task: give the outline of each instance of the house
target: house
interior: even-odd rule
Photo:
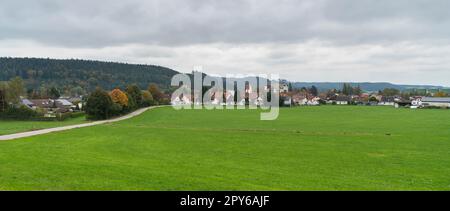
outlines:
[[[421,99],[420,106],[423,107],[439,107],[450,108],[450,97],[424,97]]]
[[[31,99],[33,100],[29,100],[33,103],[34,106],[31,108],[36,109],[38,108],[43,109],[49,109],[53,107],[54,107],[54,103],[53,100],[47,99]]]
[[[378,94],[373,94],[371,95],[370,95],[369,99],[376,99],[377,103],[378,102],[382,101],[383,96]]]
[[[320,105],[320,102],[318,101],[322,100],[318,97],[312,97],[308,99],[307,104],[307,105],[311,106],[315,106]]]
[[[351,97],[347,96],[344,96],[340,95],[335,97],[337,98],[333,101],[337,104],[335,105],[348,105],[351,101]]]
[[[291,106],[292,104],[292,98],[288,96],[287,96],[283,98],[283,105],[286,106]]]
[[[282,84],[280,84],[280,91],[281,93],[285,93],[289,92],[289,88],[288,84],[284,83]]]
[[[420,97],[412,97],[410,98],[411,102],[411,108],[417,108],[421,106],[422,102],[421,103],[422,97],[418,96]]]
[[[78,97],[74,97],[66,98],[66,99],[74,105],[73,108],[73,110],[82,110],[83,106],[83,101],[82,96]],[[60,98],[60,99],[64,99],[65,98]]]
[[[228,105],[234,105],[234,97],[235,93],[234,90],[229,90],[225,91],[225,103]]]
[[[190,99],[188,97],[184,96],[180,97],[182,98],[178,97],[174,98],[171,103],[173,104],[171,105],[190,105],[192,104]]]
[[[51,100],[53,99],[35,99],[29,100],[24,98],[20,100],[22,104],[34,110],[38,109],[43,110],[47,112],[52,112],[61,113],[72,112],[73,110],[76,106],[72,104],[72,103],[65,99]]]
[[[293,104],[298,105],[307,105],[308,100],[306,96],[307,95],[297,93],[297,94],[292,95],[292,100]]]
[[[31,109],[35,106],[34,103],[29,100],[25,98],[21,98],[21,103],[29,108],[31,108]]]
[[[55,99],[55,104],[57,108],[66,109],[74,109],[76,106],[69,101],[70,100],[64,99],[57,99],[56,101]]]
[[[408,107],[413,108],[412,104],[410,100],[400,99],[399,99],[395,101],[394,107],[397,108],[404,107]]]
[[[393,97],[382,96],[379,103],[378,104],[378,105],[387,106],[393,106],[395,105],[396,99],[397,98]]]

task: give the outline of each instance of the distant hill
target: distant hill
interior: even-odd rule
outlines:
[[[126,85],[135,83],[145,90],[150,83],[154,83],[158,85],[163,89],[169,88],[172,76],[178,73],[177,71],[160,66],[131,64],[110,62],[106,62],[83,60],[65,60],[49,59],[27,58],[0,58],[0,81],[5,81],[17,76],[22,77],[25,81],[28,89],[38,89],[42,86],[55,86],[63,90],[79,87],[87,91],[91,91],[98,86],[108,90],[118,87],[125,87]]]
[[[412,89],[445,89],[447,88],[442,86],[422,85],[401,85],[384,82],[377,82],[373,83],[369,82],[363,82],[359,83],[348,83],[355,87],[359,85],[360,86],[362,90],[366,91],[373,92],[387,88],[394,88],[403,91],[403,90]],[[297,82],[293,83],[293,88],[296,88],[316,86],[319,90],[324,91],[322,90],[337,89],[342,89],[344,82]]]

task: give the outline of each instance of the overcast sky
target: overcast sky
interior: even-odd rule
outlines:
[[[27,57],[75,58],[150,64],[166,66],[181,72],[190,72],[193,66],[202,66],[205,72],[212,74],[241,73],[279,73],[281,77],[294,81],[341,81],[370,82],[383,81],[406,84],[429,84],[450,86],[450,1],[446,0],[248,0],[98,0],[66,1],[62,0],[2,0],[0,6],[0,56]]]

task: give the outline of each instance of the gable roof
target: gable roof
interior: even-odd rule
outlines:
[[[347,96],[337,96],[336,99],[336,101],[351,101],[351,97]]]
[[[33,103],[29,100],[24,98],[25,99],[21,99],[22,103],[23,104],[28,106],[32,106],[35,104]]]
[[[33,100],[29,100],[36,106],[42,108],[51,108],[49,107],[53,106],[53,102],[51,100],[47,99],[31,99]]]
[[[55,101],[63,106],[73,106],[73,104],[67,100],[65,99],[59,99]]]

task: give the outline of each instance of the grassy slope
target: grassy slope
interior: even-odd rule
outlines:
[[[175,111],[170,108],[163,108],[152,110],[140,116],[123,122],[4,142],[0,142],[0,189],[77,190],[82,189],[133,190],[137,189],[156,190],[355,190],[424,190],[439,189],[450,190],[450,112],[446,110],[414,110],[374,107],[335,107],[310,107],[290,109],[283,109],[277,121],[259,121],[259,113],[255,111],[207,111],[201,110]]]
[[[16,133],[36,130],[57,127],[78,124],[87,123],[84,116],[83,117],[71,118],[68,119],[64,121],[16,121],[4,120],[0,120],[0,135],[3,135]]]

